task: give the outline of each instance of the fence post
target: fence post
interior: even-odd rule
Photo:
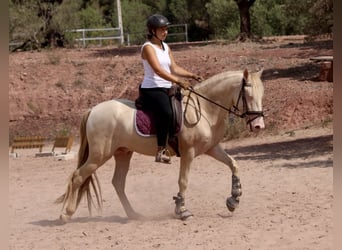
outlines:
[[[130,46],[130,36],[131,35],[127,34],[127,45]]]
[[[122,46],[124,42],[123,26],[122,21],[121,5],[121,1],[119,0],[117,0],[117,4],[118,18],[118,23],[120,31],[120,40]]]
[[[86,45],[85,38],[85,31],[83,28],[82,33],[83,43],[83,47],[84,49]]]

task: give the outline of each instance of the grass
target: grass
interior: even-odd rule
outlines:
[[[66,136],[64,137],[69,136],[71,135],[70,128],[68,126],[64,125],[63,124],[61,129],[55,131],[56,136]]]
[[[42,111],[40,107],[36,106],[32,101],[29,101],[27,104],[28,108],[36,114],[42,113],[40,112]]]
[[[56,53],[51,52],[46,54],[47,55],[48,63],[53,65],[57,65],[60,64],[61,59],[60,56],[55,54]]]
[[[79,87],[86,86],[86,82],[84,80],[80,79],[76,79],[73,83],[73,84],[75,87]]]
[[[71,61],[71,64],[76,67],[78,67],[83,66],[87,64],[87,62],[83,61]]]
[[[330,125],[333,121],[332,117],[326,117],[325,119],[321,120],[321,126],[324,128]]]
[[[229,140],[234,139],[241,138],[246,136],[246,124],[245,120],[237,117],[231,116],[229,116],[226,120],[226,132],[225,130],[224,140]]]

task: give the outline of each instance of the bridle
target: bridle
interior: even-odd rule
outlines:
[[[245,78],[243,78],[242,82],[242,86],[239,95],[238,99],[236,103],[233,107],[228,109],[228,108],[208,98],[197,92],[191,87],[188,90],[192,93],[193,93],[211,103],[227,111],[228,112],[233,114],[238,117],[243,118],[248,118],[247,123],[247,125],[250,125],[252,121],[253,121],[259,117],[264,117],[263,111],[250,111],[248,108],[245,91],[245,88],[247,84]],[[243,104],[243,109],[241,113],[238,108],[240,100],[241,100]],[[197,103],[200,110],[200,104],[197,98]],[[187,107],[190,97],[190,95],[187,101]]]
[[[243,78],[242,82],[242,86],[239,95],[236,105],[233,105],[234,111],[230,110],[228,111],[231,113],[232,113],[241,118],[248,118],[247,123],[248,124],[249,124],[253,121],[259,117],[264,117],[263,111],[250,111],[248,108],[247,102],[245,94],[245,88],[247,84],[245,78]],[[239,112],[238,106],[240,101],[241,99],[243,103],[243,112],[240,114],[235,112]]]

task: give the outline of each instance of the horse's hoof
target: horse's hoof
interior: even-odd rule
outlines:
[[[229,211],[232,212],[239,206],[239,200],[237,200],[237,199],[233,197],[229,197],[228,199],[227,197],[226,204],[226,205]]]
[[[235,208],[227,205],[227,207],[230,212],[234,212],[235,210]]]
[[[189,212],[185,214],[182,214],[180,219],[183,221],[188,221],[192,219],[194,217],[193,214],[192,214]]]
[[[71,216],[67,215],[63,213],[60,215],[60,222],[63,224],[65,224],[70,221]]]
[[[182,219],[180,220],[185,221],[191,219],[193,216],[193,214],[188,210],[184,208],[182,210],[182,208],[178,211],[176,211],[176,214],[177,218]]]

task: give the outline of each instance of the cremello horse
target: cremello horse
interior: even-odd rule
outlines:
[[[242,193],[237,164],[235,160],[225,152],[219,143],[223,138],[226,128],[227,110],[245,119],[251,130],[256,130],[264,128],[264,123],[262,109],[263,85],[261,79],[262,70],[255,73],[250,73],[246,70],[220,73],[198,84],[191,90],[183,91],[184,123],[179,134],[180,167],[178,183],[179,187],[178,195],[174,197],[175,203],[175,214],[183,220],[193,215],[185,208],[185,193],[187,188],[190,165],[195,157],[202,154],[206,154],[227,165],[232,172],[232,184],[231,197],[226,199],[226,204],[229,210],[233,212],[239,203],[239,197]],[[86,194],[90,214],[93,203],[91,189],[95,194],[98,208],[102,207],[101,189],[95,171],[113,156],[116,163],[112,183],[123,206],[128,218],[138,218],[140,215],[134,211],[125,193],[126,178],[133,152],[137,152],[141,154],[154,156],[156,152],[156,137],[143,137],[136,132],[134,123],[135,107],[134,102],[124,99],[115,99],[100,103],[87,112],[83,117],[80,127],[80,144],[77,169],[72,173],[65,193],[57,199],[55,203],[63,203],[60,219],[64,222],[68,221],[75,212],[83,195]],[[170,147],[171,154],[176,154]]]

